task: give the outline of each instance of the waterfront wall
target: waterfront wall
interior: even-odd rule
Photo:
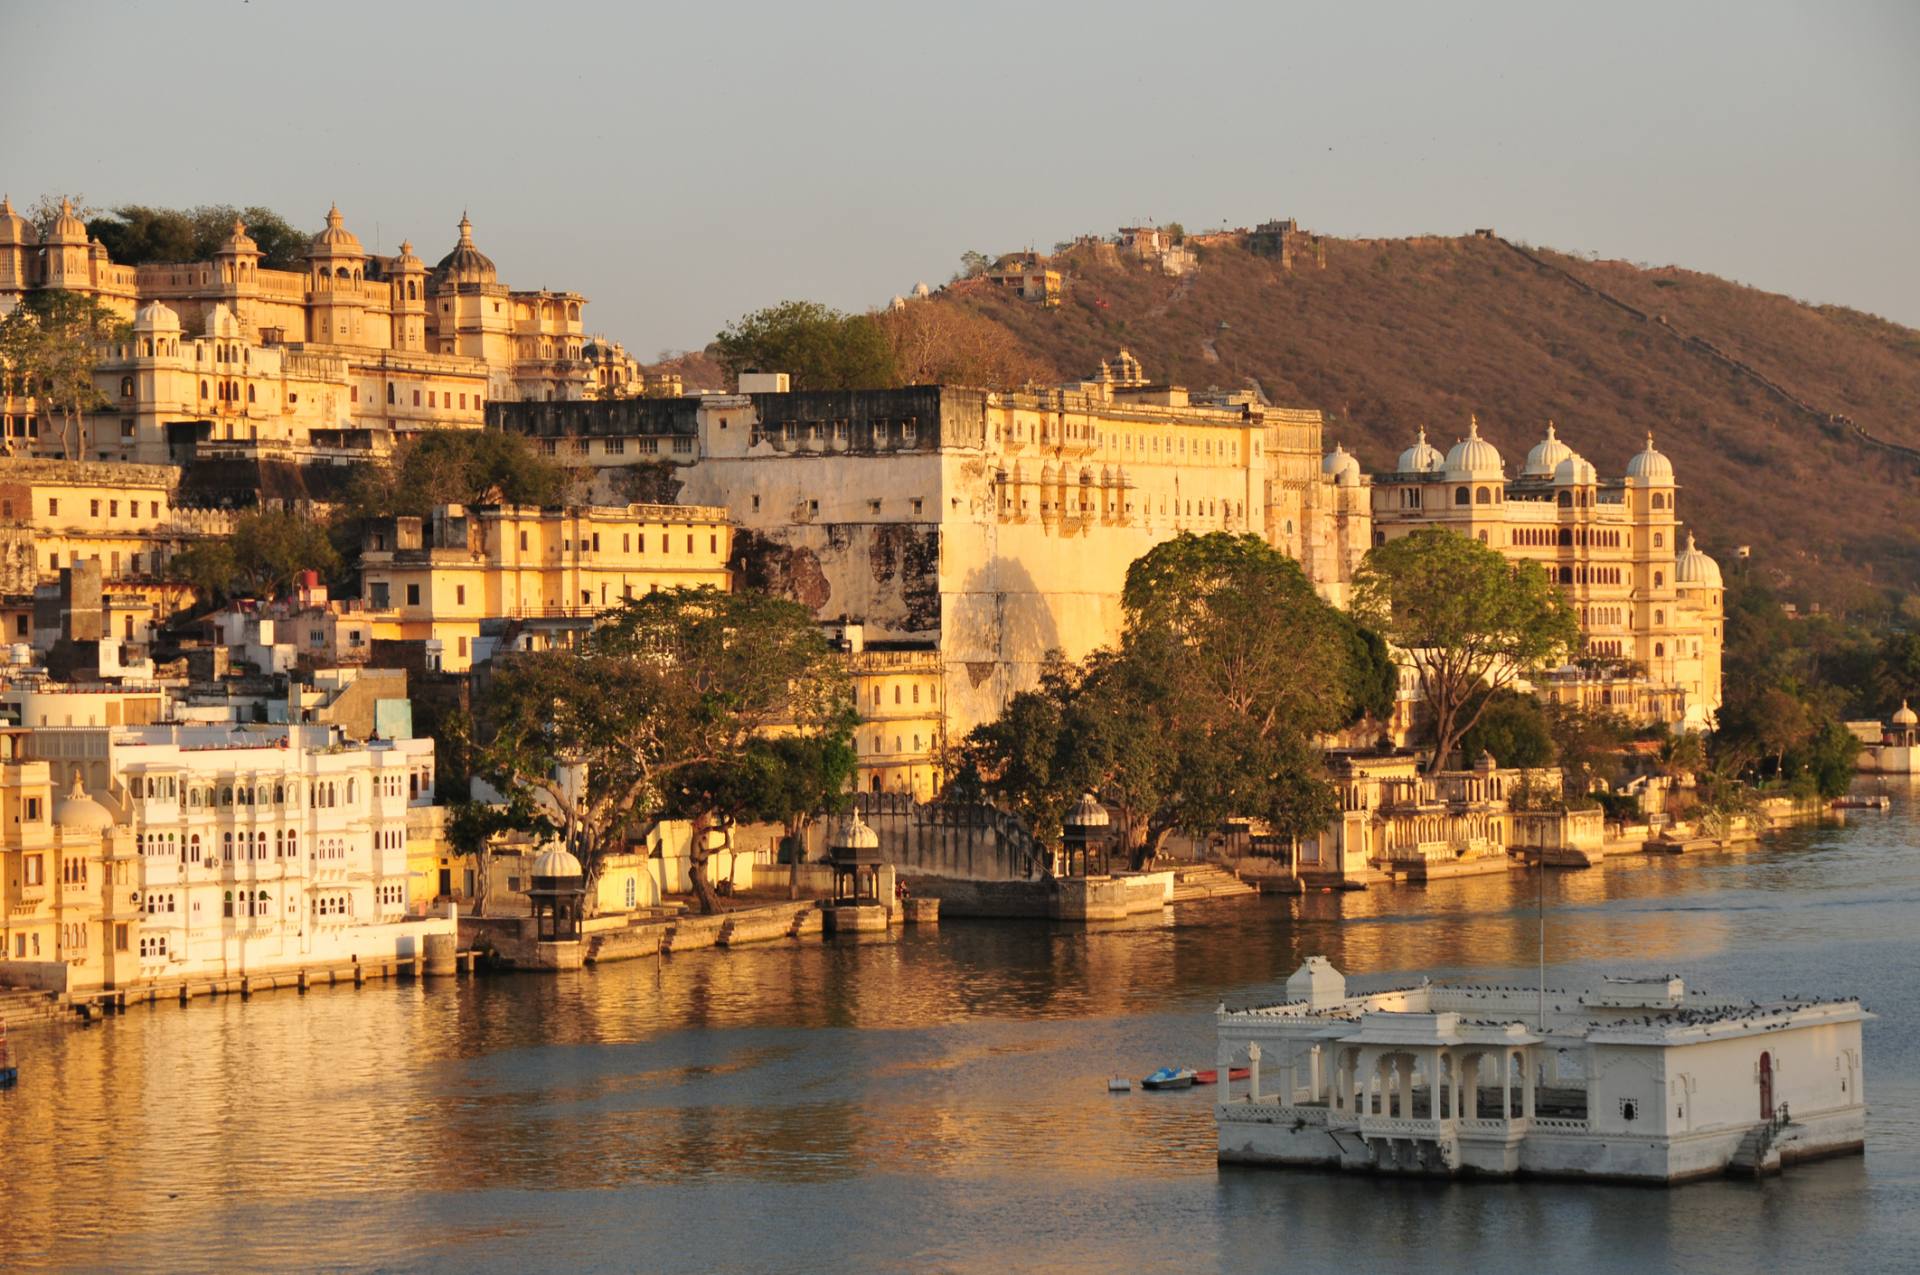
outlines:
[[[863,794],[855,800],[863,819],[878,834],[883,857],[907,876],[941,877],[975,881],[1031,881],[1039,876],[1043,855],[1040,846],[1017,817],[988,806],[963,803],[916,803],[906,794]]]

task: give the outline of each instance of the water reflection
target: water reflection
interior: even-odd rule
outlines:
[[[1715,1262],[1732,1253],[1817,1255],[1842,1241],[1912,1251],[1920,1103],[1920,997],[1905,983],[1919,883],[1913,804],[1892,815],[1791,832],[1747,851],[1681,859],[1626,858],[1589,872],[1471,878],[1416,887],[1230,903],[1106,930],[959,922],[884,944],[815,944],[637,962],[558,978],[502,977],[448,985],[385,984],[138,1010],[101,1028],[20,1034],[23,1088],[0,1098],[0,1257],[8,1267],[179,1265],[183,1253],[211,1267],[604,1265],[661,1269],[788,1269],[813,1258],[879,1268],[1176,1266],[1217,1250],[1222,1269],[1264,1270],[1281,1251],[1305,1266],[1375,1264],[1442,1250],[1503,1266],[1520,1240],[1583,1269]],[[1553,980],[1581,982],[1597,968],[1682,971],[1695,981],[1759,991],[1864,991],[1887,1016],[1872,1028],[1873,1158],[1799,1173],[1759,1189],[1726,1183],[1667,1195],[1558,1187],[1470,1187],[1216,1169],[1208,1093],[1108,1096],[1104,1076],[1210,1057],[1212,1006],[1270,999],[1304,955],[1322,951],[1356,977],[1458,976],[1530,981],[1544,909]],[[697,1241],[684,1234],[704,1216],[751,1217],[756,1224]]]

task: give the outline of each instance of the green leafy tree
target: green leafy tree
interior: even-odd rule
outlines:
[[[742,371],[788,372],[795,390],[846,389],[888,387],[897,383],[892,348],[884,329],[872,316],[847,314],[815,302],[790,301],[746,315],[725,327],[717,336],[709,351],[736,384]]]
[[[101,345],[126,336],[129,325],[95,296],[64,290],[43,290],[30,293],[0,321],[0,368],[9,394],[34,398],[42,418],[59,420],[62,449],[69,460],[85,457],[87,447],[86,417],[109,402],[94,383]]]
[[[1382,634],[1414,669],[1433,721],[1433,753],[1428,769],[1441,770],[1491,700],[1488,692],[1500,690],[1528,673],[1564,659],[1578,647],[1578,619],[1537,562],[1513,562],[1478,541],[1446,531],[1422,531],[1372,548],[1355,580],[1355,615]]]
[[[691,876],[703,910],[716,911],[720,903],[705,872],[711,844],[705,834],[735,808],[741,773],[763,741],[781,735],[851,734],[851,681],[807,611],[796,604],[756,593],[727,594],[706,588],[661,590],[610,609],[575,649],[520,654],[505,660],[488,689],[480,715],[489,736],[475,754],[475,771],[504,794],[527,793],[551,811],[594,880],[606,855],[617,851],[644,820],[671,811],[696,820]]]
[[[1592,806],[1592,793],[1604,783],[1610,783],[1619,776],[1621,751],[1632,736],[1631,725],[1623,718],[1605,710],[1568,703],[1542,706],[1553,740],[1553,752],[1563,772],[1563,792],[1568,806],[1578,808]]]
[[[240,596],[273,596],[289,589],[303,571],[314,570],[326,578],[339,569],[339,560],[325,526],[299,514],[275,510],[250,512],[237,519],[230,537],[197,541],[174,554],[167,567],[171,577],[190,583],[207,598],[222,599]]]
[[[230,236],[236,220],[243,222],[260,251],[262,268],[300,272],[305,268],[305,254],[313,237],[297,229],[271,209],[257,206],[242,208],[221,204],[174,209],[133,204],[116,206],[110,213],[88,217],[88,233],[102,242],[114,262],[126,265],[209,261]]]
[[[1468,760],[1476,759],[1483,753],[1490,753],[1501,766],[1531,769],[1550,765],[1554,757],[1554,739],[1546,714],[1535,697],[1508,690],[1493,693],[1474,725],[1461,736],[1462,754]]]

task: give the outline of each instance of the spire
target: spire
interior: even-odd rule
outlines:
[[[1547,427],[1546,436],[1549,441],[1556,441],[1557,439],[1555,423],[1551,418]]]
[[[73,211],[70,198],[63,196],[61,207],[61,216],[71,216]]]
[[[240,217],[236,216],[232,226],[232,233],[235,238],[244,237],[247,229],[246,225]]]
[[[473,243],[471,234],[472,226],[465,209],[459,223],[459,242],[460,246],[472,247]]]
[[[1470,426],[1469,437],[1478,439],[1477,413],[1470,413]]]
[[[343,216],[335,203],[330,203],[330,208],[326,218],[326,223],[329,228],[339,228],[343,223]]]
[[[1423,446],[1427,444],[1427,432],[1423,423],[1419,426],[1417,434],[1417,444]]]

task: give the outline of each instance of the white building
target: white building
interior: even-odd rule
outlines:
[[[1688,994],[1679,978],[1613,979],[1584,994],[1552,989],[1420,985],[1350,995],[1344,977],[1323,957],[1315,956],[1289,979],[1283,1004],[1217,1013],[1221,1074],[1245,1059],[1252,1072],[1245,1095],[1225,1091],[1216,1109],[1220,1160],[1408,1173],[1576,1176],[1670,1183],[1732,1171],[1763,1172],[1797,1160],[1862,1151],[1865,1126],[1861,1023],[1871,1017],[1855,1000],[1735,1002]]]
[[[453,933],[453,919],[408,916],[408,809],[433,803],[434,765],[430,738],[347,742],[338,727],[172,721],[168,698],[154,690],[72,687],[37,681],[15,686],[4,698],[25,758],[48,763],[56,788],[70,793],[52,812],[61,838],[62,879],[88,887],[62,894],[76,936],[97,929],[85,961],[69,961],[68,986],[136,987],[408,958],[422,953],[428,933]]]

